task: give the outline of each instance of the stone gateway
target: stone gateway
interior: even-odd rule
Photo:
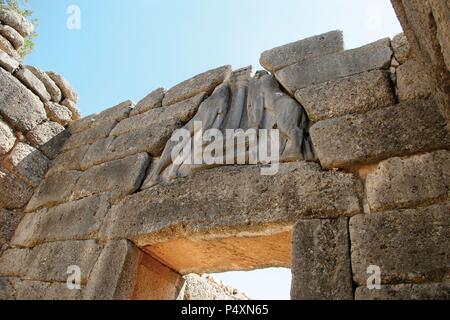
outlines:
[[[76,106],[79,96],[63,76],[20,63],[17,51],[33,30],[32,24],[9,10],[0,10],[0,299],[79,300],[83,299],[120,300],[246,300],[245,294],[217,282],[205,274],[276,267],[292,268],[292,300],[450,299],[450,88],[449,6],[446,1],[391,0],[405,32],[392,39],[385,38],[357,49],[345,50],[341,31],[333,31],[265,51],[260,58],[265,69],[254,72],[251,67],[234,70],[229,65],[207,71],[166,90],[158,87],[135,105],[130,99],[101,112],[83,118]],[[172,158],[173,150],[181,146],[172,139],[182,128],[190,140],[201,141],[201,147],[218,152],[232,144],[233,161],[217,163],[192,162],[187,158]],[[237,149],[227,131],[276,130],[279,136],[257,138],[279,147],[276,157],[239,164],[236,159],[248,160],[252,154],[251,143],[244,139]],[[220,310],[189,305],[181,310],[182,314],[212,317]],[[68,288],[68,270],[78,270],[79,291]],[[261,169],[275,163],[279,169],[272,175],[261,175]],[[203,139],[206,130],[217,133],[217,139]],[[369,282],[377,284],[375,291],[366,286]],[[202,130],[197,129],[196,122],[202,123]]]

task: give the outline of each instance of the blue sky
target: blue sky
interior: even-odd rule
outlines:
[[[128,99],[137,102],[151,91],[159,87],[168,88],[203,71],[230,63],[235,69],[250,65],[259,68],[259,56],[264,50],[314,35],[338,29],[343,30],[347,49],[357,47],[387,36],[392,37],[402,31],[389,0],[191,0],[56,0],[30,0],[30,7],[40,21],[36,49],[24,62],[48,70],[54,70],[66,77],[80,95],[79,107],[84,115],[100,111]],[[289,299],[290,279],[289,270],[271,269],[248,273],[228,273],[217,277],[249,294],[253,298],[270,298]],[[69,5],[78,5],[81,11],[81,30],[70,30],[65,26],[69,16],[66,12]]]
[[[183,80],[214,67],[229,64],[236,68],[252,65],[259,68],[259,57],[261,52],[272,47],[336,29],[343,29],[347,48],[353,48],[387,36],[392,36],[401,31],[389,0],[221,0],[130,0],[30,0],[30,5],[39,19],[37,46],[34,53],[25,62],[49,70],[54,70],[64,75],[80,94],[79,107],[84,115],[103,110],[129,98],[136,102],[157,87],[170,87]],[[81,10],[81,30],[69,30],[66,26],[68,15],[66,11],[69,5],[77,5]]]

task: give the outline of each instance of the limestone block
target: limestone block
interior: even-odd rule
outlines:
[[[127,100],[115,106],[105,110],[100,113],[96,115],[96,119],[101,121],[102,120],[113,120],[120,121],[126,119],[129,115],[131,111],[134,107],[134,103],[132,101],[128,100]]]
[[[140,262],[138,268],[135,290],[133,296],[134,300],[158,300],[156,301],[165,300],[182,300],[182,291],[185,281],[182,276],[151,256],[141,252]]]
[[[4,301],[5,300],[15,300],[16,298],[17,292],[17,287],[20,282],[20,278],[8,277],[0,277],[0,300]]]
[[[356,300],[450,300],[450,281],[445,283],[415,284],[410,284],[390,285],[382,286],[381,290],[370,290],[365,287],[356,288],[355,297]]]
[[[448,148],[450,144],[450,133],[446,128],[446,122],[436,106],[432,101],[425,101],[420,100],[403,103],[385,108],[367,112],[361,115],[352,115],[321,121],[311,127],[310,134],[319,159],[324,168],[347,168],[357,165],[373,163],[391,157]]]
[[[41,226],[41,219],[47,210],[48,209],[42,209],[39,211],[25,214],[23,218],[18,225],[11,239],[11,245],[16,248],[27,248],[31,249],[36,245],[41,243],[36,240],[40,232]]]
[[[17,277],[25,277],[28,271],[29,265],[32,259],[32,250],[26,249],[8,249],[0,258],[0,276]]]
[[[107,109],[100,113],[92,114],[88,116],[81,119],[81,115],[74,102],[68,99],[66,99],[60,103],[69,108],[73,113],[76,121],[70,123],[70,130],[72,134],[78,133],[86,130],[101,126],[102,124],[111,123],[116,123],[124,119],[128,118],[130,111],[134,109],[134,105],[132,101],[128,100],[114,107]]]
[[[55,83],[46,73],[35,67],[27,65],[26,68],[32,72],[44,85],[47,91],[50,95],[51,97],[51,101],[58,103],[62,100],[62,94],[60,89],[59,88]]]
[[[130,116],[134,116],[148,111],[152,109],[158,108],[162,107],[162,102],[165,95],[166,91],[164,88],[160,88],[153,91],[140,101],[138,103],[135,108],[131,111]]]
[[[335,53],[340,52],[344,50],[344,43],[342,31],[332,31],[324,34],[315,36],[285,45],[263,52],[260,59],[260,63],[264,68],[273,73],[290,65],[301,62],[308,59]]]
[[[108,136],[113,128],[115,127],[117,123],[116,120],[104,120],[95,123],[97,124],[86,130],[77,133],[73,133],[72,136],[68,139],[63,148],[64,151],[66,151],[86,145],[91,144],[99,140]]]
[[[34,31],[34,27],[32,23],[27,20],[26,18],[19,14],[11,10],[7,10],[3,9],[5,10],[0,10],[0,22],[5,25],[8,25],[13,28],[18,32],[24,37],[28,36]]]
[[[16,141],[16,136],[15,138],[14,132],[8,125],[8,124],[0,120],[0,156],[2,156],[8,153],[13,147]]]
[[[7,169],[26,179],[33,187],[37,187],[42,180],[46,173],[48,169],[50,163],[48,159],[38,150],[31,146],[20,142],[15,146],[13,150],[4,160],[4,164]]]
[[[372,212],[384,211],[395,209],[409,208],[426,205],[438,201],[446,200],[450,189],[450,179],[447,173],[450,172],[450,152],[446,151],[439,151],[439,152],[417,155],[406,159],[398,158],[392,158],[380,163],[375,171],[369,174],[366,180],[366,185],[367,199]]]
[[[434,80],[434,95],[436,100],[447,120],[450,124],[450,98],[448,86],[450,82],[450,58],[449,23],[448,21],[449,9],[448,1],[432,0],[423,1],[419,0],[391,0],[394,8],[401,23],[410,44],[413,56],[422,61],[424,66],[426,66]]]
[[[439,64],[449,62],[446,58],[450,59],[449,54],[449,47],[448,35],[448,14],[449,10],[447,1],[440,1],[430,0],[426,1],[416,0],[391,0],[393,6],[397,14],[412,48],[415,52],[424,56],[433,64]]]
[[[107,194],[86,198],[78,201],[68,202],[64,204],[50,208],[27,214],[20,224],[16,231],[12,242],[15,246],[26,247],[31,247],[46,242],[74,240],[82,240],[95,239],[105,216],[110,206],[110,200]]]
[[[61,125],[55,122],[49,121],[39,125],[26,134],[28,140],[32,145],[40,150],[47,158],[51,159],[55,159],[59,154],[64,144],[70,135],[68,131]]]
[[[145,153],[141,153],[127,158],[110,162],[88,169],[81,177],[74,188],[73,199],[78,199],[92,195],[107,192],[111,192],[114,198],[120,198],[135,191],[140,187],[150,162],[149,156]]]
[[[103,123],[96,119],[96,114],[92,114],[92,115],[87,116],[80,119],[76,121],[71,122],[69,125],[70,130],[72,134],[78,133],[82,131],[86,130],[98,125],[98,123]],[[63,101],[71,101],[67,99],[66,99]]]
[[[1,35],[7,39],[13,46],[15,50],[19,50],[24,44],[24,38],[13,28],[7,25],[4,25],[0,24],[0,35]]]
[[[60,124],[64,126],[68,124],[72,119],[72,112],[67,108],[66,107],[56,103],[50,102],[46,104],[45,105],[45,106],[47,113],[49,119]]]
[[[46,102],[50,101],[51,97],[49,93],[48,93],[44,84],[29,70],[25,68],[19,68],[14,74],[24,85],[34,93],[44,102]]]
[[[119,159],[139,153],[146,152],[153,156],[159,156],[173,133],[176,129],[180,128],[180,124],[175,118],[166,122],[135,130],[127,134],[116,137],[110,137],[99,140],[90,147],[81,164],[81,168],[85,170],[95,165],[110,161]]]
[[[14,48],[12,44],[4,37],[1,34],[0,37],[0,51],[2,51],[6,53],[12,58],[16,60],[20,60],[20,57],[18,53]]]
[[[368,111],[396,104],[395,94],[389,78],[389,74],[385,71],[379,70],[366,72],[356,75],[315,85],[298,90],[295,95],[296,98],[308,113],[310,120],[315,122],[322,120],[350,114],[364,113]]]
[[[80,111],[74,102],[68,99],[64,99],[60,104],[68,108],[72,113],[72,119],[74,120],[78,120],[82,118],[82,115]]]
[[[380,267],[382,285],[408,283],[440,282],[449,279],[450,271],[450,257],[447,252],[450,245],[450,203],[422,208],[374,214],[359,215],[350,219],[350,229],[352,252],[352,267],[354,275],[354,281],[360,286],[366,286],[369,275],[366,273],[369,266],[374,265]]]
[[[294,95],[297,90],[313,85],[349,76],[360,73],[377,69],[386,69],[390,66],[392,53],[389,39],[383,39],[374,43],[355,49],[310,59],[304,61],[287,67],[275,73],[278,80],[290,94]]]
[[[32,129],[39,124],[46,120],[46,113],[43,105],[37,96],[36,96],[14,77],[12,75],[0,68],[0,86],[2,89],[0,92],[0,114],[12,124],[20,130],[26,132]]]
[[[45,206],[47,207],[55,205],[66,202],[71,196],[75,185],[82,173],[77,171],[68,171],[66,172],[61,172],[47,177],[40,186],[36,189],[34,194],[27,206],[26,211],[30,212]]]
[[[131,243],[125,240],[108,242],[102,251],[97,262],[94,267],[87,283],[83,298],[86,300],[126,300],[131,299],[136,284],[138,267],[140,255],[138,248]]]
[[[0,67],[11,73],[15,71],[19,66],[19,62],[14,59],[4,52],[0,50]]]
[[[198,109],[200,104],[204,99],[206,95],[205,93],[200,93],[194,97],[175,104],[168,107],[153,109],[147,112],[127,119],[122,121],[111,131],[111,135],[118,136],[142,128],[154,125],[159,125],[172,122],[172,120],[177,120],[182,123],[186,123],[194,116]]]
[[[78,96],[76,92],[71,86],[67,80],[60,75],[54,72],[46,72],[49,76],[55,83],[58,86],[62,93],[64,99],[68,99],[76,103],[78,100]]]
[[[50,282],[66,282],[68,276],[67,271],[69,266],[78,266],[81,270],[81,283],[85,284],[102,250],[102,246],[98,242],[91,240],[86,241],[70,241],[46,243],[32,249],[32,258],[30,263],[27,267],[27,273],[25,279],[30,280],[34,280]]]
[[[56,301],[65,300],[81,300],[82,290],[71,290],[68,288],[66,283],[54,283],[35,281],[30,281],[26,280],[20,282],[17,286],[17,300],[32,300],[49,301],[58,300]]]
[[[33,189],[29,185],[19,178],[7,170],[2,166],[0,166],[0,190],[3,192],[0,192],[0,207],[7,209],[16,209],[24,207],[26,205],[33,194]]]
[[[302,220],[297,223],[293,231],[293,252],[292,281],[291,298],[294,300],[353,300],[353,287],[350,256],[349,234],[348,227],[348,218],[342,218],[331,220]]]
[[[12,211],[10,210],[0,209],[0,256],[2,255],[4,250],[8,247],[10,241],[13,236],[15,231],[21,220],[23,216],[21,212]]]
[[[258,166],[223,167],[204,171],[190,177],[177,179],[171,185],[159,185],[126,198],[122,202],[111,209],[103,234],[108,238],[126,238],[136,240],[138,244],[146,245],[170,237],[178,238],[190,234],[198,235],[215,233],[228,236],[247,231],[265,230],[269,227],[282,227],[291,226],[301,218],[333,218],[341,216],[351,216],[360,212],[358,193],[361,187],[354,175],[338,172],[323,172],[316,163],[295,162],[281,165],[278,173],[273,176],[262,176]]]
[[[84,146],[59,154],[52,163],[52,164],[47,174],[49,176],[58,172],[70,171],[72,170],[77,171],[81,171],[81,162],[90,146]]]
[[[202,92],[211,93],[214,89],[214,88],[220,84],[231,75],[231,66],[224,66],[216,69],[210,70],[183,82],[168,90],[163,100],[163,106],[167,106],[188,99],[197,95]]]
[[[448,2],[436,0],[429,0],[433,15],[437,26],[436,31],[437,39],[440,45],[443,57],[446,64],[448,70],[450,70],[450,23],[448,18],[450,11],[450,6]]]
[[[128,153],[131,152],[128,148],[121,150],[126,153],[118,152],[117,150],[110,147],[117,138],[112,136],[105,138],[101,139],[89,146],[88,146],[85,154],[83,158],[81,158],[80,165],[80,169],[84,171],[96,165],[99,165],[106,162],[120,159],[126,156],[130,156],[136,153]],[[134,145],[130,144],[130,145],[134,150]]]
[[[415,59],[410,59],[396,70],[397,80],[397,89],[399,101],[405,101],[419,99],[427,99],[434,93],[436,85],[432,74],[432,70],[427,66]]]
[[[394,53],[394,55],[397,61],[401,64],[403,64],[410,58],[411,50],[408,40],[405,34],[404,33],[400,33],[393,38],[391,42]]]
[[[90,300],[127,300],[131,299],[140,300],[175,300],[179,295],[184,283],[183,278],[175,272],[139,250],[135,245],[125,240],[108,242],[101,254],[92,272],[83,295],[83,299]]]

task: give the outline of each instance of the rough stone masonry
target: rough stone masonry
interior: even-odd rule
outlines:
[[[32,28],[30,24],[11,12],[0,13],[0,299],[247,299],[245,295],[197,274],[287,266],[292,269],[292,300],[414,299],[450,299],[450,144],[448,90],[448,5],[440,1],[411,1],[391,0],[406,33],[346,51],[341,31],[333,31],[265,51],[260,57],[264,69],[253,74],[251,67],[235,70],[226,65],[187,79],[169,90],[157,88],[136,104],[128,100],[97,114],[82,118],[75,106],[79,96],[59,74],[20,64],[15,52]],[[202,120],[206,129],[280,129],[280,171],[274,176],[260,176],[260,165],[179,165],[172,162],[170,136],[181,127],[194,136],[193,121]],[[78,266],[81,290],[70,290],[66,284],[68,266]]]

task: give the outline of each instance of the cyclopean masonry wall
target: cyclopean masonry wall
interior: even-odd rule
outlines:
[[[77,101],[77,96],[68,83],[60,76],[54,73],[45,73],[34,67],[22,65],[19,61],[20,56],[18,52],[22,47],[25,40],[33,31],[33,25],[17,14],[11,11],[0,11],[0,18],[0,195],[0,255],[9,248],[11,239],[17,226],[24,215],[23,210],[32,196],[34,191],[42,181],[52,161],[59,153],[61,148],[70,134],[66,128],[69,123],[80,118],[80,114],[75,105]]]
[[[198,278],[184,275],[275,267],[292,267],[292,299],[385,299],[450,298],[450,208],[449,204],[450,138],[440,87],[427,80],[437,75],[415,60],[421,51],[411,53],[409,42],[403,35],[378,41],[360,48],[344,51],[342,33],[335,31],[263,52],[260,63],[267,70],[251,75],[251,67],[233,71],[227,66],[208,71],[167,90],[156,89],[136,105],[129,101],[69,124],[70,135],[26,206],[25,215],[15,233],[10,248],[0,257],[1,297],[13,299],[172,299],[212,297],[197,291]],[[173,163],[169,156],[173,148],[170,138],[175,130],[184,127],[195,137],[194,123],[201,120],[205,129],[225,129],[277,128],[281,131],[280,171],[272,176],[261,175],[261,165],[195,166]],[[68,266],[80,267],[81,290],[69,290],[66,284]],[[380,290],[370,290],[367,285],[371,277],[370,270],[380,270]]]

